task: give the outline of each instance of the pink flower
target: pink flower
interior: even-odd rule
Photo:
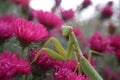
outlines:
[[[10,1],[15,3],[18,4],[22,5],[23,7],[27,7],[29,5],[29,1],[31,0],[10,0]]]
[[[82,4],[82,8],[85,8],[92,4],[91,0],[84,0]]]
[[[113,15],[113,11],[111,7],[107,5],[107,6],[104,7],[101,12],[101,17],[104,18],[109,18]]]
[[[68,20],[73,18],[74,16],[74,11],[71,9],[67,10],[59,10],[61,11],[61,15],[63,20]]]
[[[97,32],[93,34],[90,40],[90,45],[91,49],[92,49],[99,52],[109,52],[113,51],[113,47],[111,45],[110,47],[111,41],[110,39],[105,37],[101,34],[98,32]]]
[[[57,28],[55,27],[60,28],[61,27],[63,23],[62,19],[55,14],[51,12],[46,12],[48,11],[45,12],[41,10],[37,11],[33,11],[33,14],[35,18],[37,18],[40,23],[44,25],[49,29],[53,28]]]
[[[57,70],[61,68],[66,68],[70,70],[74,71],[77,65],[77,61],[73,59],[69,61],[62,61],[56,60],[54,63],[54,68]]]
[[[66,68],[60,68],[55,74],[55,80],[91,80],[87,77],[85,77],[85,76],[80,74],[78,75],[70,70]]]
[[[13,35],[12,27],[11,24],[7,23],[9,22],[1,21],[0,19],[0,38],[5,39],[11,38]]]
[[[20,18],[18,18],[18,20],[17,18],[13,24],[14,32],[16,36],[17,36],[20,41],[27,43],[36,42],[46,39],[48,35],[48,33],[46,29],[43,25],[39,24],[35,24],[31,21],[27,21],[27,20]]]
[[[40,66],[44,69],[49,69],[53,68],[54,64],[55,59],[54,61],[49,55],[48,56],[46,52],[42,52],[41,54],[35,62],[36,64]],[[39,51],[37,50],[30,50],[30,59],[33,60],[33,59],[37,53]]]
[[[0,17],[0,38],[5,39],[11,38],[13,35],[12,25],[13,19],[14,21],[16,17],[11,15],[4,15]]]
[[[120,49],[120,40],[119,42],[120,38],[120,35],[112,35],[111,37],[110,35],[111,43],[111,47],[112,45],[115,49],[116,50]]]
[[[17,74],[30,74],[31,72],[31,68],[30,63],[22,58],[20,58],[14,53],[6,52],[4,52],[0,54],[0,79],[4,80],[5,79],[6,80],[7,78],[7,80],[12,78],[13,77]]]

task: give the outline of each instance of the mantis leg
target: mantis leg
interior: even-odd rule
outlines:
[[[88,61],[90,62],[92,55],[93,54],[102,55],[102,54],[98,52],[93,50],[89,50],[88,55]]]
[[[65,57],[66,56],[66,52],[59,41],[55,38],[53,37],[51,37],[51,38],[47,40],[43,46],[44,47],[45,47],[51,42],[53,42],[56,49],[58,53],[59,54]]]
[[[32,62],[30,63],[32,63],[38,58],[42,51],[45,51],[52,59],[65,61],[66,60],[65,57],[59,54],[51,49],[47,48],[41,48],[35,56]]]

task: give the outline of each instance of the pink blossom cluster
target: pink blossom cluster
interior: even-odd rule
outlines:
[[[3,80],[8,80],[12,78],[17,74],[23,74],[21,75],[25,74],[24,75],[32,73],[31,72],[31,66],[29,62],[29,61],[26,60],[22,58],[20,58],[14,53],[12,53],[5,51],[4,52],[0,54],[0,79]]]

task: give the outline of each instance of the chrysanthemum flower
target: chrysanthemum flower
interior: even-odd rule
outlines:
[[[92,49],[99,52],[108,52],[113,51],[113,47],[111,45],[110,47],[111,41],[110,39],[105,37],[101,34],[98,32],[97,32],[93,34],[90,40],[90,45],[91,49]]]
[[[63,23],[62,19],[55,14],[51,12],[47,12],[46,10],[46,12],[41,10],[37,11],[33,11],[33,14],[35,18],[37,18],[40,23],[44,25],[49,29],[56,28],[60,28],[61,27]]]
[[[68,20],[73,18],[74,16],[74,11],[71,9],[67,10],[60,10],[61,14],[63,20]]]
[[[29,1],[31,0],[8,0],[17,4],[23,5],[21,6],[26,7],[29,5]]]
[[[5,52],[4,52],[0,54],[0,79],[5,80],[7,80],[13,77],[17,74],[30,74],[31,72],[31,68],[30,63],[26,60],[22,59],[24,58],[19,58],[15,53]]]
[[[31,21],[28,21],[24,19],[20,18],[18,18],[18,20],[17,18],[13,24],[13,28],[15,29],[13,29],[15,34],[20,41],[23,42],[24,42],[24,44],[28,43],[28,44],[32,42],[36,42],[46,39],[48,35],[48,33],[46,29],[43,25],[39,24],[36,24]]]

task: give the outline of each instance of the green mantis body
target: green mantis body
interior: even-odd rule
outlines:
[[[80,49],[77,39],[72,31],[72,28],[69,26],[66,26],[62,27],[62,33],[65,37],[66,36],[68,35],[69,37],[68,46],[67,44],[67,48],[66,52],[60,43],[56,38],[52,38],[48,39],[41,49],[39,50],[34,59],[32,62],[33,62],[38,58],[42,51],[46,51],[50,57],[51,56],[53,59],[64,60],[62,61],[70,60],[72,57],[73,51],[75,51],[76,59],[80,64],[81,69],[84,73],[85,74],[90,77],[90,80],[103,80],[102,78],[90,64],[88,60],[84,57]],[[53,51],[52,49],[46,48],[47,44],[52,41],[55,45],[55,49],[56,47],[57,52]]]

